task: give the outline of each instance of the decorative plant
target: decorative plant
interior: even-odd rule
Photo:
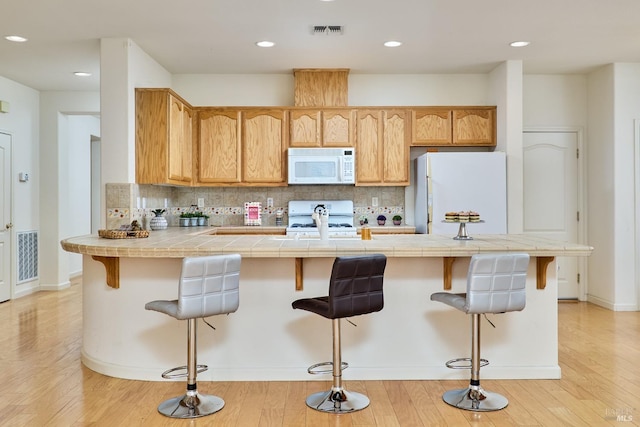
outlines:
[[[402,217],[399,215],[394,215],[392,218],[394,225],[400,225],[402,220]]]
[[[180,218],[191,218],[195,215],[193,213],[189,212],[183,212],[180,214]]]
[[[366,215],[361,215],[359,218],[360,225],[368,224],[368,219]]]
[[[378,225],[385,225],[386,220],[386,216],[382,215],[378,215],[377,218]]]
[[[156,215],[154,216],[161,216],[165,211],[165,209],[155,209],[151,211]]]

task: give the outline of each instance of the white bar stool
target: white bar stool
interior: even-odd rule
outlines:
[[[162,374],[163,378],[187,377],[186,394],[162,402],[158,407],[158,411],[165,416],[175,418],[196,418],[215,413],[224,407],[224,400],[216,396],[200,394],[197,389],[196,374],[208,370],[207,365],[198,365],[196,340],[197,332],[197,319],[215,315],[235,312],[239,305],[239,277],[241,258],[240,254],[230,254],[201,257],[188,257],[183,259],[177,300],[158,300],[147,303],[145,309],[161,312],[180,320],[187,320],[187,365],[167,370]]]
[[[508,400],[500,394],[486,391],[480,386],[480,367],[485,366],[490,362],[480,357],[480,314],[499,313],[524,310],[526,298],[526,278],[529,261],[529,254],[510,253],[508,254],[479,254],[472,256],[467,277],[467,292],[463,294],[440,292],[431,295],[431,300],[444,303],[471,315],[472,325],[472,336],[471,357],[454,359],[446,362],[446,366],[453,369],[471,369],[470,385],[466,389],[451,390],[444,393],[443,400],[447,403],[458,408],[473,411],[495,411],[505,408],[508,404]],[[468,363],[462,366],[460,362]]]

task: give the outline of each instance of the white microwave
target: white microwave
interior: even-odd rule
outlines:
[[[355,152],[354,148],[349,147],[347,148],[288,148],[288,184],[355,184]]]

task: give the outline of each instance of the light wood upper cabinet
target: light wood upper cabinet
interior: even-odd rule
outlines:
[[[432,108],[418,108],[412,110],[412,139],[411,144],[415,146],[440,146],[444,145],[471,146],[496,146],[496,107],[479,107]]]
[[[242,183],[257,183],[265,185],[286,185],[286,168],[287,124],[285,111],[280,109],[271,110],[249,110],[243,111],[242,118]]]
[[[290,133],[289,147],[353,147],[355,136],[354,122],[355,110],[346,109],[342,110],[297,109],[289,111]]]
[[[165,184],[188,185],[192,184],[193,134],[193,110],[187,103],[169,89],[136,89],[136,182],[140,184]]]
[[[489,107],[490,108],[456,109],[453,110],[453,144],[458,145],[467,145],[496,146],[496,141],[495,108]]]
[[[321,146],[321,111],[313,109],[315,110],[293,110],[289,112],[290,130],[290,135],[289,146],[294,147],[317,147]]]
[[[384,174],[384,183],[396,185],[410,185],[410,152],[409,143],[410,137],[408,112],[403,110],[384,110],[382,113],[383,124]]]
[[[355,110],[346,109],[344,110],[326,110],[322,112],[322,146],[329,147],[350,147],[354,146],[355,136]]]
[[[429,108],[425,109],[414,109],[412,112],[412,145],[422,146],[425,145],[432,145],[451,144],[452,138],[452,112],[448,109],[436,109]]]
[[[356,171],[356,185],[409,185],[409,123],[407,110],[357,110]]]
[[[199,110],[197,123],[199,129],[198,138],[198,167],[197,182],[202,184],[213,183],[241,183],[241,114],[239,110],[229,109],[207,109]]]

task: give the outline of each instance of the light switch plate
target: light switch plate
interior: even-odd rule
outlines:
[[[378,205],[378,197],[372,197],[372,205],[373,207],[377,207]]]
[[[204,198],[198,198],[197,201],[197,207],[200,208],[204,207]]]

